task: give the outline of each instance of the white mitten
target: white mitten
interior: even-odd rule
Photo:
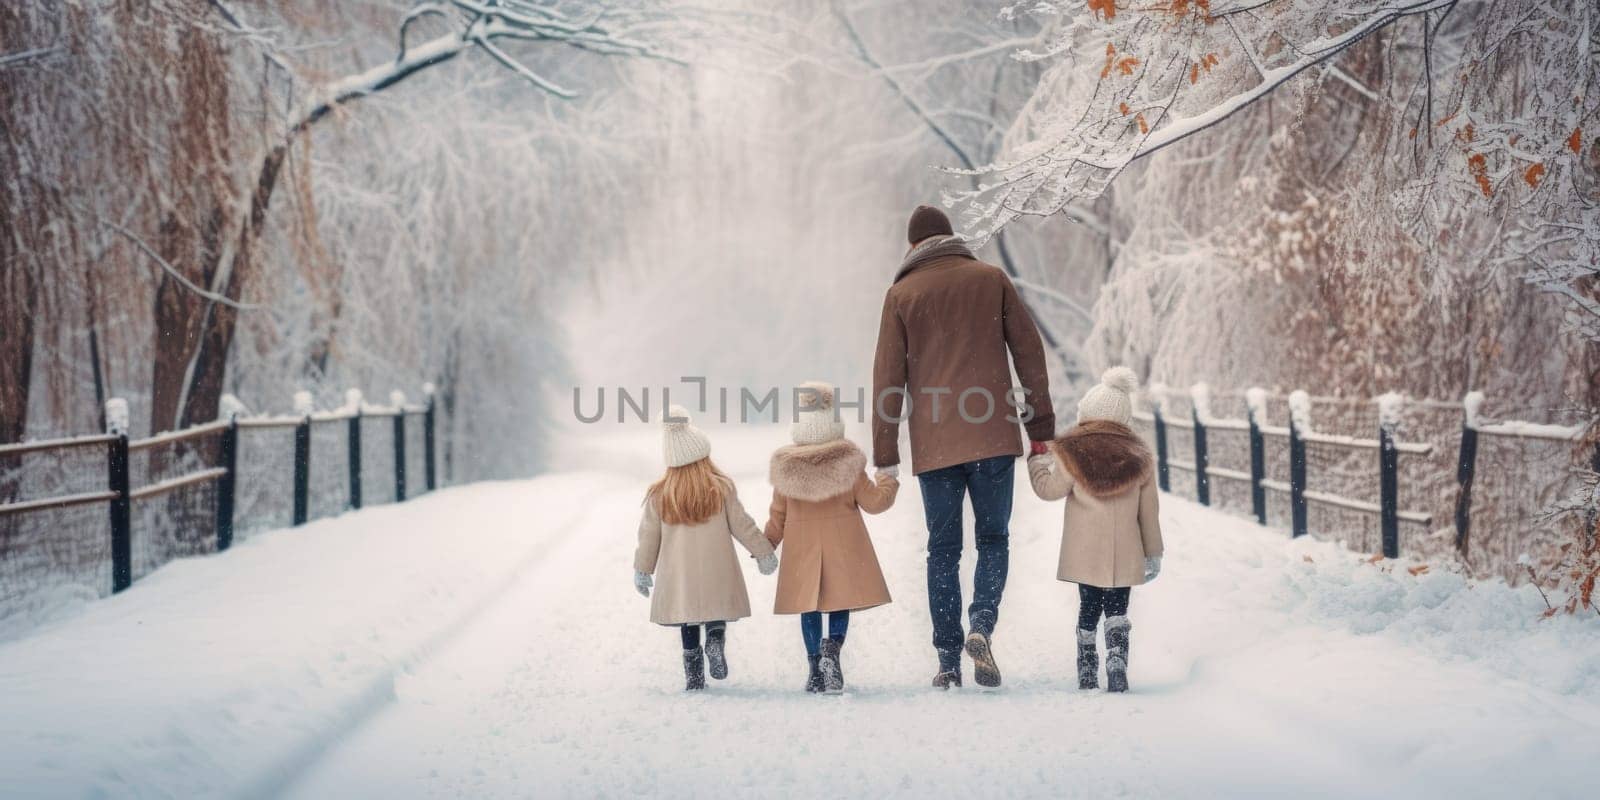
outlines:
[[[653,583],[652,575],[639,571],[635,571],[633,579],[634,586],[641,595],[648,598],[650,594]]]
[[[891,466],[879,467],[876,471],[876,476],[880,479],[885,476],[889,478],[897,479],[899,474],[898,465],[889,465]]]
[[[1146,582],[1152,581],[1160,574],[1162,556],[1144,558],[1144,578]]]
[[[777,570],[779,563],[777,555],[773,553],[757,559],[757,564],[759,572],[763,575],[770,575]]]

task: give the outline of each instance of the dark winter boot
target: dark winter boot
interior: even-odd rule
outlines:
[[[969,634],[965,642],[965,649],[974,662],[975,679],[979,686],[988,687],[998,687],[1001,683],[1000,672],[993,656],[989,637],[982,632],[974,631]]]
[[[728,668],[725,656],[726,625],[721,624],[716,625],[707,625],[706,630],[705,656],[708,663],[710,676],[714,679],[721,680],[726,678],[728,674]]]
[[[840,644],[838,640],[830,638],[822,640],[819,667],[823,681],[823,692],[829,694],[837,694],[843,691],[843,680],[839,665]]]
[[[1112,616],[1105,619],[1105,632],[1107,655],[1107,691],[1119,693],[1128,691],[1127,671],[1129,640],[1131,624],[1126,616]]]
[[[1076,629],[1078,646],[1077,667],[1079,690],[1090,690],[1098,688],[1098,682],[1099,660],[1096,648],[1096,631],[1092,630]]]
[[[808,655],[809,669],[809,673],[805,688],[808,693],[820,693],[824,690],[824,685],[822,673],[820,669],[820,655]]]
[[[684,667],[686,678],[686,691],[699,691],[705,689],[704,656],[703,649],[698,647],[691,650],[683,650]]]

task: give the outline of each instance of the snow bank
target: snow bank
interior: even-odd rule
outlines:
[[[272,794],[310,758],[392,699],[394,680],[444,643],[455,628],[543,554],[581,514],[604,482],[592,475],[567,475],[520,483],[477,484],[249,538],[221,556],[172,561],[122,594],[90,604],[68,597],[52,615],[67,618],[0,647],[0,797],[194,797]]]

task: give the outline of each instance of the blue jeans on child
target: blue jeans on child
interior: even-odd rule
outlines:
[[[968,610],[971,631],[992,635],[1008,573],[1009,551],[1008,526],[1012,508],[1015,456],[998,456],[920,473],[919,478],[929,536],[927,562],[928,599],[933,628],[933,644],[939,656],[941,669],[959,669],[959,656],[964,638],[960,616],[962,596],[959,568],[963,547],[963,499],[969,492],[974,512],[977,560],[971,604]]]
[[[800,614],[801,630],[806,650],[808,655],[819,655],[822,636],[822,612],[814,611]],[[850,612],[847,610],[828,612],[828,630],[829,638],[839,640],[842,644],[847,632]]]

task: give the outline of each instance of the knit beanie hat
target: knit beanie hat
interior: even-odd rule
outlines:
[[[908,223],[908,244],[915,244],[935,235],[953,235],[953,228],[947,216],[940,209],[926,205],[920,205],[913,212]]]
[[[708,437],[698,428],[689,423],[689,413],[682,406],[672,405],[663,418],[663,454],[667,467],[680,467],[708,457],[711,449]]]
[[[817,381],[807,381],[798,388],[812,390],[797,392],[797,418],[791,428],[791,439],[798,445],[814,445],[842,439],[844,435],[844,422],[836,416],[835,406],[837,395],[835,388],[828,383]]]
[[[1094,420],[1108,420],[1126,426],[1130,425],[1132,420],[1132,405],[1130,395],[1137,389],[1137,377],[1129,367],[1117,366],[1108,369],[1102,374],[1101,382],[1087,391],[1078,403],[1078,423]]]

